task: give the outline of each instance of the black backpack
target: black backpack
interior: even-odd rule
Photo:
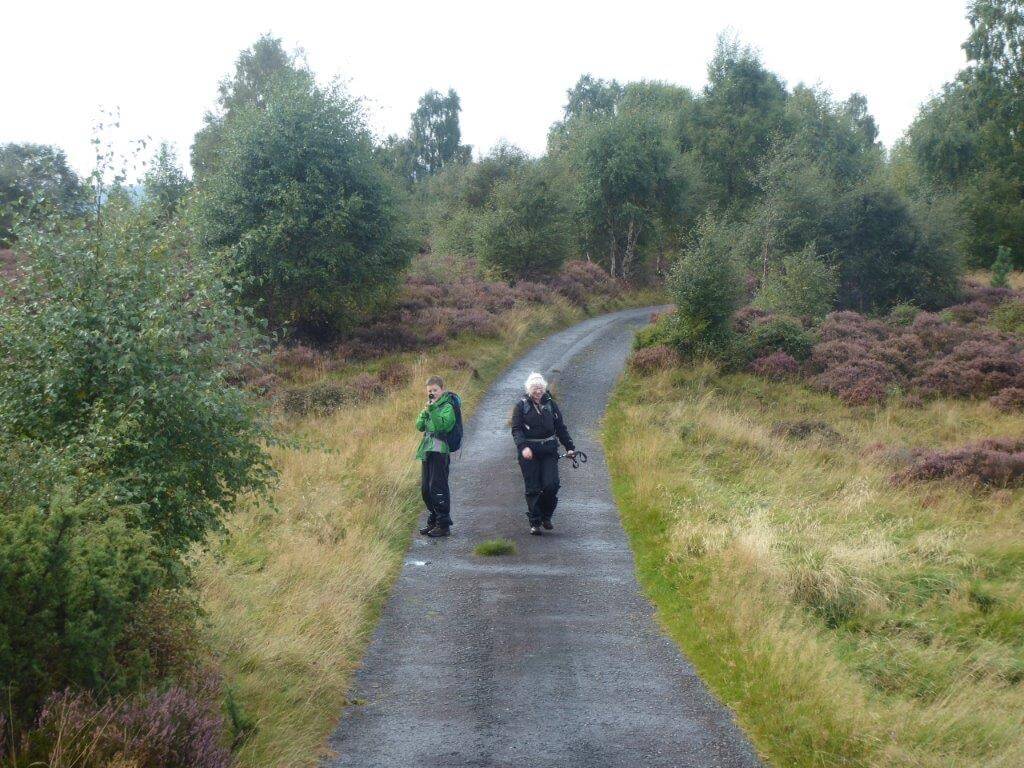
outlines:
[[[451,392],[451,399],[455,416],[455,423],[452,428],[443,438],[448,446],[450,452],[458,451],[461,447],[461,443],[463,438],[463,424],[461,406],[461,398],[456,394]]]

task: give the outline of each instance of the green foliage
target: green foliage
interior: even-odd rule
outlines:
[[[306,78],[285,78],[267,93],[265,107],[240,107],[225,127],[219,164],[202,181],[196,214],[205,245],[225,251],[235,274],[245,282],[245,296],[274,327],[284,326],[323,339],[363,318],[392,285],[409,258],[412,244],[400,225],[402,211],[399,192],[375,158],[358,104],[337,87],[322,89]]]
[[[940,240],[924,227],[907,203],[891,185],[881,180],[871,179],[836,199],[824,224],[825,236],[818,242],[823,252],[835,254],[839,275],[838,306],[863,311],[884,311],[898,303],[910,301],[924,308],[946,307],[959,295],[960,260],[948,243]]]
[[[131,506],[164,561],[174,561],[191,544],[202,540],[241,494],[262,488],[269,476],[263,443],[268,434],[258,413],[242,392],[227,383],[229,375],[249,358],[255,342],[248,314],[235,308],[234,293],[221,271],[192,249],[181,233],[159,227],[152,210],[110,201],[89,228],[61,219],[44,228],[16,231],[26,260],[25,274],[0,299],[0,441],[0,448],[67,453],[87,497],[111,488],[121,506]]]
[[[1024,67],[1021,63],[1021,51],[1024,46],[1024,12],[1017,0],[972,0],[967,11],[972,30],[963,47],[971,63],[924,108],[906,134],[906,151],[923,183],[916,193],[922,198],[944,195],[954,198],[958,227],[963,233],[962,249],[969,264],[981,267],[990,266],[998,245],[1009,247],[1017,259],[1024,259],[1024,144],[1020,128],[1024,121]]]
[[[1006,333],[1011,333],[1024,335],[1024,302],[1013,300],[1009,300],[996,307],[991,314],[989,322],[995,328]]]
[[[997,256],[992,266],[991,286],[998,288],[1005,288],[1009,286],[1009,276],[1012,271],[1013,265],[1010,250],[1004,246],[999,246]]]
[[[457,93],[450,88],[445,96],[434,90],[429,91],[421,97],[417,110],[412,114],[409,145],[416,177],[421,178],[437,173],[451,163],[467,163],[471,158],[471,146],[461,144],[461,133],[459,121],[460,101]]]
[[[606,253],[608,271],[615,277],[631,276],[638,264],[640,249],[658,235],[661,222],[671,219],[680,212],[684,197],[685,180],[663,126],[654,115],[622,112],[608,119],[588,122],[574,135],[570,160],[577,184],[580,216],[586,242],[595,254]]]
[[[263,34],[251,48],[242,51],[236,61],[234,77],[221,80],[218,89],[218,112],[206,112],[203,128],[195,135],[191,158],[194,173],[197,180],[213,171],[220,160],[225,129],[237,112],[249,109],[266,109],[272,92],[283,79],[297,79],[312,83],[312,75],[300,59],[300,53],[287,54],[278,38]]]
[[[769,148],[773,137],[783,129],[787,94],[783,83],[778,77],[764,68],[756,51],[720,36],[714,57],[708,67],[708,83],[701,97],[691,107],[680,112],[677,128],[677,139],[681,151],[695,153],[704,175],[709,204],[722,207],[743,206],[756,195],[750,171]]]
[[[45,507],[12,492],[10,477],[0,481],[3,505],[0,509],[0,690],[4,691],[3,711],[10,705],[15,715],[30,719],[48,694],[70,685],[115,693],[125,690],[144,672],[118,653],[118,647],[137,610],[162,575],[153,558],[151,536],[137,525],[138,510],[117,506],[114,493],[98,493],[76,501],[70,491],[57,489]]]
[[[173,149],[167,142],[162,142],[143,179],[143,185],[146,199],[157,207],[166,218],[170,218],[176,210],[180,202],[191,188],[191,184],[178,165],[176,155]]]
[[[810,355],[813,347],[817,340],[814,333],[804,328],[802,324],[793,318],[785,317],[775,317],[763,322],[753,324],[742,340],[748,360],[752,360],[777,351],[785,352],[798,361],[807,359]]]
[[[725,332],[733,314],[740,304],[743,297],[739,267],[736,263],[726,227],[709,216],[702,220],[693,243],[682,255],[672,269],[668,283],[670,293],[676,304],[679,318],[689,328],[699,333],[717,335]]]
[[[523,165],[508,179],[497,184],[491,198],[491,206],[481,215],[477,231],[477,252],[484,262],[492,266],[509,279],[535,278],[556,272],[568,257],[571,247],[569,208],[547,170],[539,164]]]
[[[14,239],[13,229],[16,217],[27,217],[31,220],[38,220],[52,210],[73,216],[82,212],[86,203],[86,191],[81,181],[68,164],[64,152],[56,147],[46,145],[9,143],[0,145],[0,247],[9,247]]]
[[[838,290],[838,280],[836,268],[827,264],[811,245],[802,250],[782,257],[782,270],[772,270],[766,279],[757,298],[757,303],[767,309],[790,316],[820,319],[832,310]]]

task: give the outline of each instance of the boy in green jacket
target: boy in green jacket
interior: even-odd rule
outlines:
[[[434,376],[427,381],[426,388],[428,403],[418,417],[416,423],[417,430],[424,433],[415,457],[421,461],[421,493],[428,512],[427,525],[420,530],[421,534],[432,538],[449,537],[452,523],[450,512],[449,470],[450,452],[445,436],[455,427],[456,417],[451,394],[444,390],[444,382],[440,377]]]

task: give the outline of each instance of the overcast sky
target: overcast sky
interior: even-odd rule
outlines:
[[[566,91],[582,73],[622,81],[656,79],[701,89],[718,32],[729,29],[761,52],[765,65],[792,86],[799,82],[822,85],[842,99],[855,90],[865,94],[887,146],[900,137],[921,105],[965,64],[960,45],[968,33],[964,0],[706,0],[702,2],[560,2],[393,2],[219,1],[162,3],[29,1],[5,3],[0,58],[0,142],[39,142],[62,146],[79,172],[91,170],[93,153],[89,140],[102,108],[120,108],[119,147],[140,136],[174,142],[184,163],[204,111],[214,106],[217,81],[232,72],[237,54],[267,31],[282,38],[287,48],[302,47],[313,70],[324,80],[340,75],[354,95],[365,98],[370,125],[377,134],[405,133],[418,99],[426,90],[454,88],[461,96],[463,140],[480,152],[504,138],[534,154],[543,153],[548,126],[560,117]]]

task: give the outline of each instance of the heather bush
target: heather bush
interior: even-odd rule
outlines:
[[[1005,333],[1024,335],[1024,301],[1018,300],[1008,300],[995,307],[991,312],[990,323],[996,329]]]
[[[909,332],[916,336],[920,342],[930,355],[945,354],[969,338],[971,334],[970,330],[961,325],[946,321],[937,314],[926,312],[921,312],[914,319],[909,328]]]
[[[973,484],[1003,487],[1020,484],[1024,479],[1024,440],[1001,438],[984,440],[948,451],[918,451],[913,454],[909,464],[891,477],[896,484],[943,479],[963,480]]]
[[[551,284],[554,290],[574,304],[584,307],[590,299],[597,297],[614,297],[620,295],[624,287],[621,281],[613,277],[600,266],[592,261],[575,260],[566,262],[562,270],[553,277]]]
[[[840,400],[849,405],[866,405],[884,402],[892,385],[896,382],[896,375],[891,367],[880,361],[866,358],[849,361],[827,369],[812,379],[812,384],[818,388],[836,395]]]
[[[1024,388],[1018,387],[1008,387],[1001,390],[995,395],[989,398],[989,402],[996,408],[1001,411],[1006,413],[1019,412],[1024,411]]]
[[[110,768],[114,766],[146,768],[229,768],[232,764],[225,724],[218,699],[219,681],[211,677],[188,687],[176,686],[129,698],[116,698],[100,702],[87,693],[66,690],[49,696],[33,728],[10,745],[6,766],[46,765],[52,768]]]
[[[865,359],[868,355],[869,345],[863,341],[834,339],[828,341],[824,341],[814,346],[809,361],[809,370],[819,373],[855,360]]]
[[[783,351],[776,351],[766,355],[756,358],[751,364],[750,368],[754,373],[767,379],[779,381],[796,376],[799,370],[799,364],[791,355]]]
[[[409,382],[412,374],[408,366],[396,361],[392,361],[385,364],[378,373],[378,376],[383,385],[390,388],[395,388],[403,386]]]
[[[447,335],[456,336],[463,334],[469,334],[482,337],[494,337],[500,334],[496,316],[482,309],[475,308],[460,311],[454,314],[448,322]]]
[[[631,370],[641,374],[646,375],[678,367],[681,362],[680,354],[673,348],[663,344],[638,349],[631,355],[629,363]]]
[[[361,372],[345,382],[347,389],[350,394],[350,399],[356,402],[361,402],[381,396],[386,393],[386,388],[380,377],[367,372]]]
[[[991,395],[1009,387],[1024,386],[1024,356],[1018,343],[1004,338],[984,337],[965,341],[927,367],[921,375],[915,379],[914,384],[923,394],[933,396],[973,397]]]
[[[753,325],[743,338],[743,342],[748,359],[762,358],[775,352],[783,352],[799,361],[805,360],[810,356],[816,340],[814,334],[806,329],[797,321],[788,317],[775,317]]]
[[[927,362],[928,357],[926,349],[917,336],[911,333],[901,333],[879,341],[866,348],[865,355],[888,365],[896,372],[902,381],[907,381],[918,373],[921,366]]]
[[[514,287],[517,300],[528,303],[544,303],[549,300],[549,292],[547,287],[540,283],[525,280],[521,280],[516,283]]]
[[[883,323],[856,312],[850,311],[840,311],[828,314],[819,327],[818,331],[820,339],[824,342],[838,340],[854,340],[869,343],[875,340],[886,338],[890,332],[889,328]]]

